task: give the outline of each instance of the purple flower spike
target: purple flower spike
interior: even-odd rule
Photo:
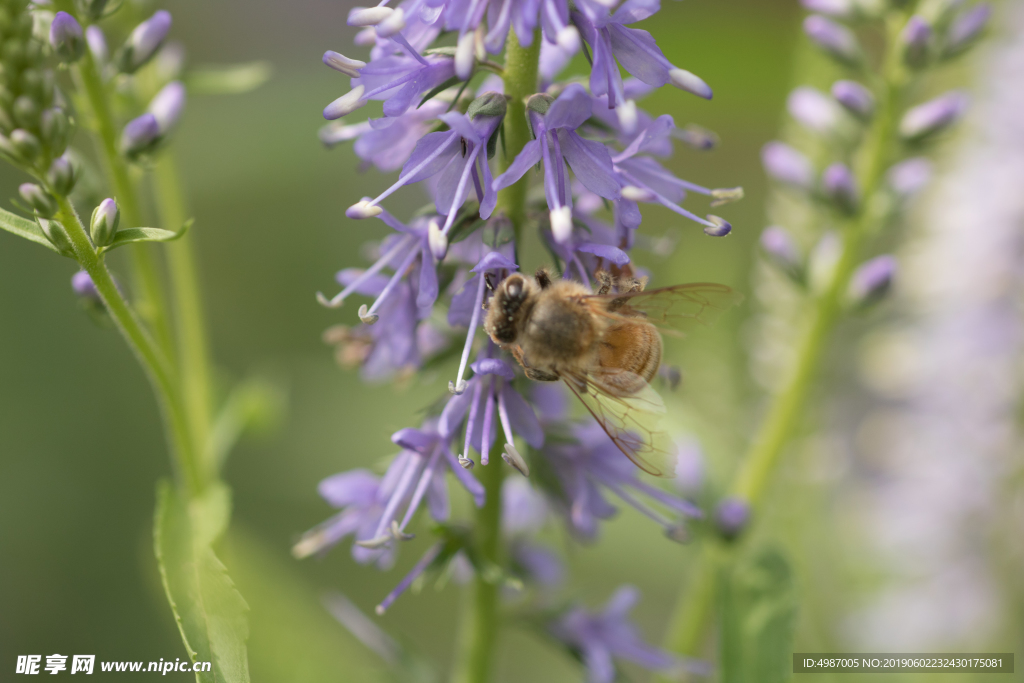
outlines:
[[[938,133],[946,129],[954,123],[965,113],[969,103],[969,99],[963,92],[953,91],[915,107],[906,112],[899,125],[899,132],[906,139],[910,141],[917,141]]]
[[[846,80],[839,80],[832,85],[831,92],[836,101],[857,118],[863,121],[870,120],[874,113],[876,104],[874,96],[869,89],[856,81]]]
[[[173,81],[162,88],[151,101],[148,108],[149,112],[157,119],[160,135],[166,135],[177,123],[183,110],[186,99],[185,85],[180,81]]]
[[[515,183],[533,166],[542,162],[544,173],[544,185],[553,233],[557,242],[566,243],[572,235],[572,190],[566,163],[587,189],[604,198],[614,200],[620,198],[620,184],[607,148],[600,143],[582,138],[576,131],[591,115],[593,101],[580,84],[572,84],[541,113],[545,103],[535,99],[528,111],[536,139],[529,141],[504,174],[494,179],[493,188],[498,191]]]
[[[639,599],[639,592],[629,585],[619,589],[609,600],[602,612],[594,613],[579,607],[572,608],[550,626],[552,634],[578,652],[587,670],[588,683],[611,683],[618,677],[613,659],[617,657],[632,661],[651,671],[667,671],[680,666],[680,661],[668,653],[644,642],[635,626],[629,619],[629,613]]]
[[[49,36],[50,44],[63,62],[75,62],[84,54],[85,45],[82,27],[74,17],[64,11],[58,11],[52,21]]]
[[[943,51],[943,57],[949,57],[959,54],[969,48],[985,29],[991,16],[992,8],[988,3],[981,3],[960,16],[952,23],[947,31],[945,45]]]
[[[914,68],[921,68],[926,65],[929,60],[933,32],[931,27],[926,20],[918,15],[913,15],[907,22],[901,35],[904,63]]]
[[[715,515],[715,524],[720,534],[728,540],[732,540],[739,536],[746,528],[750,521],[751,511],[749,503],[737,498],[727,498],[718,505]]]
[[[841,210],[846,213],[855,213],[859,204],[859,191],[853,173],[845,164],[836,163],[829,166],[823,174],[822,185],[825,195]]]
[[[852,66],[857,66],[862,60],[862,51],[856,36],[846,27],[819,15],[811,15],[805,19],[803,26],[805,34],[821,49],[840,62]]]
[[[763,165],[767,173],[776,180],[805,190],[810,188],[814,181],[814,172],[810,161],[802,154],[792,147],[782,142],[773,141],[766,144],[762,149],[761,157]]]
[[[151,59],[164,42],[171,28],[172,20],[170,13],[160,9],[152,17],[138,25],[133,31],[120,51],[119,60],[119,68],[126,73],[133,73]]]
[[[890,168],[887,175],[888,182],[891,188],[900,196],[906,198],[920,191],[930,180],[932,173],[932,165],[930,161],[921,157],[915,157],[903,161]]]
[[[101,301],[99,293],[89,274],[84,270],[80,270],[73,275],[71,279],[72,288],[76,295],[86,300],[96,302]]]
[[[151,113],[147,113],[132,120],[125,126],[121,138],[121,148],[123,153],[130,157],[136,156],[152,149],[160,138],[160,126],[156,117]]]
[[[800,123],[811,130],[823,134],[828,134],[834,131],[839,121],[840,111],[833,100],[822,92],[812,87],[802,86],[793,90],[787,100],[787,107],[790,114]]]
[[[897,271],[898,262],[893,255],[882,255],[864,263],[855,271],[851,279],[848,291],[848,298],[855,307],[863,308],[876,303],[886,296],[891,287]]]

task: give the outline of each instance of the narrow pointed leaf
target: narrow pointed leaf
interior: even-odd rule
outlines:
[[[47,238],[37,223],[21,217],[4,209],[0,209],[0,228],[14,234],[46,247],[55,252],[57,251],[53,245]]]
[[[100,250],[109,251],[125,244],[137,242],[169,242],[183,237],[195,221],[191,218],[177,231],[172,231],[156,228],[130,228],[118,230],[112,244]]]

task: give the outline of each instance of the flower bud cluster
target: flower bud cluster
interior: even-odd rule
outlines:
[[[28,3],[22,0],[3,0],[0,4],[0,155],[18,167],[39,178],[52,177],[50,190],[66,194],[74,186],[75,175],[66,159],[57,163],[66,150],[71,134],[71,126],[61,98],[57,95],[54,72],[47,64],[50,47],[33,34],[33,17]],[[59,48],[58,54],[70,56],[81,51],[81,28],[68,14],[54,19]],[[42,215],[52,215],[51,206],[53,198],[46,196],[46,190],[25,188],[20,193],[25,201]]]

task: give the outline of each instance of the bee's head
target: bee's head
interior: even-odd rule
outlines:
[[[529,309],[528,302],[533,294],[534,284],[519,274],[512,274],[505,278],[497,287],[489,304],[485,328],[495,342],[503,344],[515,343],[520,324]]]

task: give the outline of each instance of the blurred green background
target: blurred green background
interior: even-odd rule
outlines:
[[[185,43],[191,64],[268,60],[275,67],[273,80],[255,92],[235,97],[193,97],[174,144],[189,193],[214,355],[225,378],[264,373],[287,385],[290,404],[284,427],[268,438],[243,443],[228,463],[226,476],[234,491],[235,511],[225,559],[251,609],[250,662],[254,681],[360,681],[374,678],[378,662],[325,613],[318,601],[325,590],[341,590],[369,613],[422,552],[421,540],[404,547],[396,568],[386,574],[354,563],[342,546],[322,560],[293,561],[288,550],[299,534],[331,514],[314,489],[321,478],[347,468],[371,465],[392,452],[389,434],[416,421],[415,412],[435,398],[450,378],[442,373],[405,388],[363,385],[354,373],[338,369],[319,335],[330,324],[355,321],[355,306],[332,312],[315,305],[314,291],[334,292],[333,273],[343,267],[359,265],[359,246],[383,233],[378,223],[347,221],[342,211],[361,195],[375,195],[389,181],[374,170],[360,174],[350,147],[325,152],[316,137],[322,107],[347,89],[347,79],[319,64],[324,49],[356,55],[345,19],[350,5],[332,0],[187,2],[162,3],[174,16],[173,38]],[[99,660],[154,660],[185,656],[159,584],[151,542],[155,481],[169,472],[157,411],[142,373],[115,332],[95,325],[80,309],[69,287],[73,265],[32,244],[1,234],[0,256],[0,669],[6,673],[17,654],[96,654]],[[682,177],[712,187],[745,186],[746,199],[721,211],[735,227],[727,240],[713,240],[667,211],[645,211],[643,229],[653,236],[674,230],[681,239],[669,258],[638,254],[659,283],[712,280],[746,291],[767,188],[757,153],[779,128],[802,16],[795,0],[688,0],[666,3],[657,20],[646,23],[671,61],[700,75],[716,90],[711,103],[665,88],[642,103],[647,110],[708,127],[721,135],[721,146],[709,154],[679,147],[669,166]],[[656,526],[625,510],[594,547],[572,547],[570,595],[598,605],[621,583],[637,584],[644,594],[635,616],[649,639],[659,642],[692,549],[665,542]],[[742,339],[751,298],[741,311],[683,344],[670,343],[669,360],[684,369],[680,421],[703,435],[716,467],[726,471],[749,432],[749,383]],[[454,647],[459,590],[452,587],[402,598],[379,623],[446,670]],[[580,680],[577,664],[522,630],[507,629],[499,661],[501,682]],[[387,208],[400,217],[423,202],[415,188],[397,194]],[[14,197],[20,177],[0,166],[0,198]],[[830,595],[829,578],[803,576],[801,580],[824,585],[823,596]],[[126,281],[124,262],[113,265]]]

